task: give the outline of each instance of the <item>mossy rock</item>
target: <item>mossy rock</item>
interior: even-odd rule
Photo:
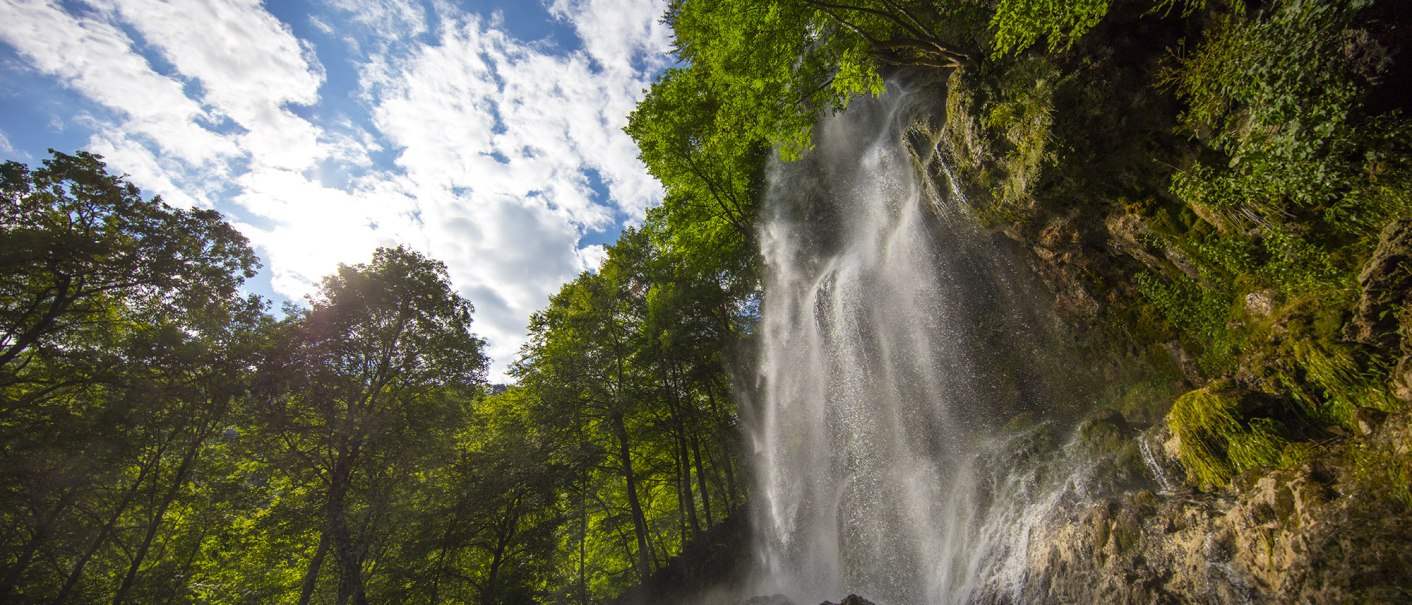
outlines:
[[[1292,419],[1292,407],[1264,393],[1243,390],[1218,384],[1189,392],[1176,401],[1167,417],[1169,428],[1178,441],[1178,457],[1186,471],[1188,482],[1202,489],[1222,488],[1236,475],[1255,468],[1282,466],[1295,460],[1304,448],[1290,448],[1291,442],[1298,440],[1298,435],[1286,428],[1286,422]]]
[[[1076,439],[1081,445],[1097,453],[1118,454],[1130,445],[1136,432],[1129,424],[1120,412],[1110,409],[1102,409],[1088,416],[1078,427]]]
[[[1102,491],[1112,490],[1120,492],[1149,484],[1149,475],[1142,457],[1138,442],[1140,434],[1119,412],[1111,409],[1101,409],[1091,414],[1080,423],[1076,430],[1070,446],[1081,459],[1092,465],[1093,488]]]

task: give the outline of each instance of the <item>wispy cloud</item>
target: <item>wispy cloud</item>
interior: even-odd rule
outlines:
[[[157,73],[133,47],[133,43],[122,30],[99,14],[79,16],[64,12],[55,5],[41,0],[20,0],[10,4],[6,17],[0,20],[0,39],[17,49],[38,70],[54,77],[117,114],[123,131],[142,137],[160,153],[173,156],[193,165],[214,161],[237,154],[239,149],[233,143],[197,123],[212,117],[198,102],[186,96],[181,82]]]
[[[58,79],[106,111],[92,126],[90,146],[144,188],[181,205],[212,204],[231,213],[265,259],[274,291],[298,300],[339,263],[363,262],[377,245],[408,244],[446,262],[456,286],[477,305],[477,330],[489,339],[498,376],[522,342],[527,318],[564,281],[601,261],[603,249],[582,243],[586,233],[617,228],[618,216],[636,220],[662,196],[658,184],[646,174],[621,127],[652,75],[666,63],[670,36],[659,21],[663,0],[558,0],[547,8],[579,34],[580,50],[565,52],[548,43],[519,40],[507,33],[498,15],[482,15],[437,2],[434,16],[410,0],[326,0],[332,11],[306,17],[318,34],[342,34],[337,51],[314,47],[254,0],[208,0],[174,3],[151,0],[96,0],[62,9],[50,3],[23,0],[0,23],[0,40],[14,47],[30,68]],[[361,76],[361,83],[331,83],[319,56]],[[342,84],[341,97],[327,93],[334,84]]]

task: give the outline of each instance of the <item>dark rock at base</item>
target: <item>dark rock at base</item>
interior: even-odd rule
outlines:
[[[837,604],[829,601],[825,601],[819,605],[875,605],[875,604],[855,594],[850,594]]]
[[[730,595],[740,594],[735,589],[748,571],[751,557],[741,553],[748,553],[751,533],[743,510],[735,510],[727,519],[699,535],[684,547],[681,554],[653,574],[647,583],[634,587],[611,602],[613,605],[702,604],[729,603]],[[748,601],[741,605],[795,605],[786,601]]]
[[[780,594],[766,596],[755,596],[739,603],[739,605],[795,605],[795,603],[784,596]]]

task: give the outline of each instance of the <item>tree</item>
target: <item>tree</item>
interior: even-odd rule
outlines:
[[[548,308],[532,317],[530,341],[524,354],[525,362],[515,368],[517,379],[539,395],[541,404],[555,410],[540,415],[574,419],[585,439],[604,440],[600,446],[616,464],[626,498],[636,548],[630,560],[639,579],[646,579],[653,569],[648,525],[641,501],[639,472],[634,467],[632,436],[626,427],[639,402],[640,378],[632,361],[631,341],[641,314],[635,312],[627,290],[631,287],[608,270],[601,274],[584,273],[553,297]]]
[[[144,200],[136,186],[106,172],[100,156],[79,151],[75,156],[51,151],[52,156],[37,171],[12,161],[0,166],[0,314],[0,385],[15,382],[27,364],[22,356],[33,348],[52,345],[82,329],[103,329],[115,319],[108,310],[117,304],[168,313],[197,308],[229,296],[245,278],[252,277],[259,264],[244,238],[213,210],[176,210],[156,199]]]
[[[85,598],[90,585],[116,591],[118,601],[133,588],[166,522],[168,508],[186,484],[204,441],[241,390],[237,376],[247,367],[226,348],[245,331],[234,318],[261,316],[260,302],[240,298],[237,289],[258,265],[245,240],[213,210],[174,210],[156,198],[146,199],[124,177],[108,175],[99,155],[55,153],[36,171],[14,161],[0,165],[0,444],[0,517],[3,521],[0,598]]]
[[[719,113],[730,118],[740,129],[730,134],[776,146],[787,160],[810,148],[811,128],[821,110],[845,108],[852,97],[859,94],[881,94],[883,86],[880,67],[909,66],[933,69],[957,68],[971,61],[975,23],[984,15],[978,4],[913,2],[902,0],[673,0],[665,18],[674,30],[677,58],[692,70],[702,70],[711,92],[720,103]],[[681,73],[667,73],[668,79]]]
[[[338,602],[368,603],[366,574],[378,540],[388,535],[383,523],[394,514],[398,498],[418,474],[449,462],[451,439],[484,380],[483,342],[470,332],[472,305],[451,290],[444,265],[402,247],[378,249],[369,265],[341,266],[335,275],[326,278],[308,310],[296,313],[288,321],[285,341],[268,368],[270,384],[264,400],[264,427],[282,446],[288,463],[300,476],[317,475],[316,497],[322,510],[319,544],[304,574],[300,602],[311,601],[327,554],[331,549],[338,577]]]

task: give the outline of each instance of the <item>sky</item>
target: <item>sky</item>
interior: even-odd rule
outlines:
[[[268,0],[0,0],[0,158],[36,165],[53,149],[68,152],[83,149],[104,155],[109,169],[174,206],[216,208],[248,237],[264,266],[247,288],[276,302],[303,301],[337,265],[367,262],[378,246],[407,245],[445,263],[454,287],[475,306],[475,331],[488,341],[492,381],[501,383],[525,336],[529,315],[565,282],[602,262],[603,248],[662,198],[661,186],[647,174],[622,126],[653,76],[670,63],[670,31],[660,20],[666,0]]]

